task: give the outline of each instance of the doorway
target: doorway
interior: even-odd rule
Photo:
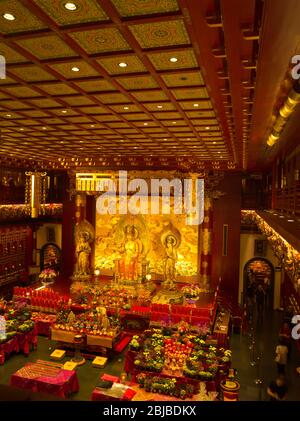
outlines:
[[[251,259],[245,264],[244,269],[244,284],[243,282],[244,290],[244,303],[245,301],[245,293],[250,282],[250,278],[254,279],[255,284],[256,288],[261,284],[264,288],[266,295],[266,306],[269,310],[273,308],[274,294],[274,268],[271,262],[264,258],[260,258],[256,257],[256,258]]]
[[[42,248],[40,252],[40,269],[41,271],[45,269],[52,269],[56,271],[56,272],[60,272],[61,260],[61,251],[59,247],[55,244],[53,243],[46,243]]]

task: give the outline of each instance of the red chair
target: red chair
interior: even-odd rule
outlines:
[[[177,324],[181,322],[181,321],[185,321],[189,323],[190,323],[190,316],[178,314],[171,314],[171,324]]]
[[[199,326],[203,327],[205,326],[209,326],[210,322],[210,319],[206,317],[192,316],[191,319],[191,325],[194,326]]]
[[[193,308],[192,311],[192,316],[206,317],[210,317],[211,313],[210,315],[210,310],[206,308]]]

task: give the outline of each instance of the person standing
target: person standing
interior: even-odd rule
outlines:
[[[275,361],[277,364],[278,375],[283,374],[285,374],[285,368],[287,363],[288,349],[284,342],[284,341],[281,337],[279,340],[279,343],[276,348],[276,354]]]
[[[270,396],[270,400],[273,401],[280,401],[284,400],[287,394],[288,389],[285,378],[282,374],[276,378],[276,380],[271,382],[267,390],[268,395]]]
[[[248,274],[247,282],[246,297],[246,301],[247,311],[249,319],[249,323],[253,322],[253,317],[255,301],[255,292],[256,288],[255,281],[255,277],[254,273],[252,269],[251,268]]]
[[[282,340],[283,344],[287,346],[288,350],[288,356],[287,354],[288,360],[290,360],[292,344],[291,331],[290,326],[289,328],[289,323],[285,322],[284,321],[283,325],[280,330],[279,335],[280,340]]]
[[[265,294],[263,286],[260,284],[259,283],[258,288],[256,294],[256,299],[258,315],[258,318],[262,318],[263,314],[265,299]]]

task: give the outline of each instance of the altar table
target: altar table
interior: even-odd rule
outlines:
[[[116,332],[113,337],[109,336],[101,335],[102,336],[94,335],[89,334],[85,335],[85,340],[81,347],[82,350],[87,349],[102,352],[106,354],[108,350],[113,350],[115,344],[118,339],[120,332]],[[77,333],[58,329],[51,328],[51,339],[55,341],[67,344],[74,345],[74,337]]]
[[[218,346],[221,347],[228,348],[228,343],[230,331],[230,315],[227,311],[222,318],[222,321],[219,323],[216,321],[213,333],[213,335],[218,341]]]
[[[76,373],[77,372],[68,370],[58,369],[54,374],[45,372],[45,375],[34,375],[34,370],[32,375],[31,367],[34,369],[36,363],[29,363],[12,375],[10,381],[10,385],[18,388],[30,390],[34,392],[46,393],[65,398],[69,396],[72,393],[78,392],[79,388],[79,385]]]
[[[56,315],[42,315],[37,314],[31,319],[34,320],[38,335],[42,335],[45,336],[50,337],[51,332],[50,327],[51,329],[52,324],[54,324],[56,320]]]
[[[128,401],[132,400],[132,398],[136,395],[136,391],[135,391],[130,387],[123,385],[124,384],[114,382],[111,388],[103,388],[97,387],[93,390],[91,398],[92,401]]]
[[[36,348],[37,344],[37,330],[35,326],[34,329],[26,333],[18,333],[10,340],[0,345],[0,356],[3,363],[13,352],[17,353],[21,352],[27,356],[30,351],[30,347]]]

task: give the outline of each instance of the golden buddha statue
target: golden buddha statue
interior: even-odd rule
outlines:
[[[125,238],[121,246],[120,251],[122,257],[116,261],[116,274],[119,280],[121,281],[125,280],[134,281],[138,280],[138,276],[140,275],[140,261],[142,249],[142,244],[138,237],[138,231],[136,227],[132,225],[127,225],[124,230]]]

